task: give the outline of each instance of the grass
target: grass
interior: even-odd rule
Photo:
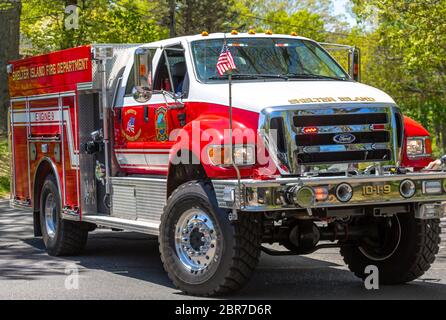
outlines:
[[[1,135],[0,138],[0,198],[5,198],[9,196],[10,188],[10,169],[9,154],[7,138],[5,135]]]

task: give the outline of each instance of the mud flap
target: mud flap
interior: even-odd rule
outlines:
[[[34,211],[33,214],[33,224],[34,236],[36,237],[40,237],[42,236],[42,232],[40,222],[40,216],[39,211]]]

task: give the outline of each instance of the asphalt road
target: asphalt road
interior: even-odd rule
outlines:
[[[46,254],[41,239],[33,237],[31,215],[9,208],[7,202],[0,202],[0,299],[196,299],[184,295],[172,286],[162,267],[157,246],[157,240],[146,236],[133,233],[99,230],[91,233],[86,250],[82,256],[63,258],[50,257]],[[366,290],[362,282],[353,276],[343,263],[338,251],[333,249],[325,250],[306,256],[274,257],[262,255],[260,263],[250,282],[242,291],[231,297],[235,299],[406,299],[446,299],[446,248],[442,247],[436,261],[430,270],[421,279],[405,285],[382,287],[378,290]],[[66,273],[72,270],[78,270],[79,278],[77,290],[75,282],[69,280]],[[65,288],[68,283],[72,289]]]

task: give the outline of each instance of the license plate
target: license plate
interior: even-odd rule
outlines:
[[[362,187],[362,194],[365,196],[377,195],[381,195],[390,194],[391,192],[391,185],[383,184],[385,185],[367,185]]]

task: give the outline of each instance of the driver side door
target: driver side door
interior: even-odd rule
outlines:
[[[169,153],[175,142],[168,138],[173,129],[181,127],[185,114],[183,109],[178,107],[178,103],[168,94],[163,94],[162,91],[173,93],[177,90],[184,90],[184,81],[181,77],[182,73],[186,74],[184,51],[176,45],[174,50],[168,47],[159,52],[158,57],[155,61],[154,70],[154,93],[150,100],[145,103],[139,103],[132,97],[135,92],[133,70],[129,74],[122,106],[115,107],[114,121],[115,125],[115,138],[114,149],[117,162],[121,170],[127,173],[136,174],[167,175],[169,163]]]

